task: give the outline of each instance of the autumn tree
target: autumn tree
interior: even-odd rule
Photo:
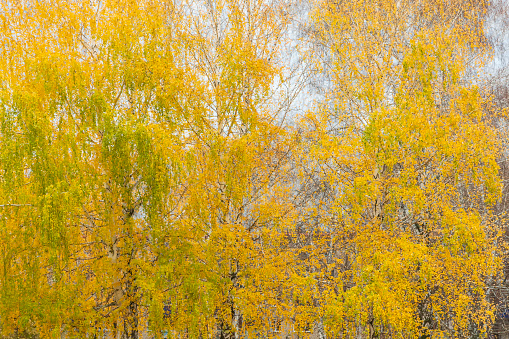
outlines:
[[[293,207],[287,200],[288,160],[295,139],[280,126],[294,92],[283,91],[288,81],[279,50],[284,45],[291,8],[288,2],[228,1],[203,2],[139,1],[99,1],[3,2],[0,16],[2,33],[0,140],[2,145],[0,183],[1,234],[0,325],[4,333],[32,327],[43,337],[58,336],[74,337],[110,335],[136,339],[147,329],[159,337],[164,329],[179,337],[236,336],[251,329],[263,329],[271,320],[270,308],[281,308],[281,285],[288,280],[289,256],[282,250],[285,239],[281,230],[291,219],[285,217]]]
[[[302,120],[307,132],[302,158],[307,159],[305,176],[311,175],[319,185],[314,203],[310,204],[308,229],[315,230],[306,250],[314,258],[302,274],[315,282],[307,290],[314,305],[302,310],[310,320],[323,326],[325,333],[350,337],[465,337],[485,335],[488,325],[493,319],[493,309],[487,298],[487,279],[494,276],[498,266],[494,239],[495,229],[489,221],[489,208],[497,199],[501,188],[496,161],[499,149],[497,132],[487,120],[484,107],[489,104],[482,95],[474,71],[480,69],[488,53],[483,30],[483,14],[488,3],[483,1],[382,1],[370,2],[353,0],[337,2],[317,1],[309,33],[310,39],[309,60],[315,63],[317,74],[321,77],[324,96],[321,103]]]

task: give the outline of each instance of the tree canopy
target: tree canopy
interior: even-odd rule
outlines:
[[[484,29],[489,0],[357,0],[300,2],[285,0],[214,0],[200,1],[104,0],[96,1],[0,1],[0,330],[5,336],[31,334],[41,338],[162,338],[259,338],[314,334],[322,338],[485,338],[497,315],[490,291],[503,275],[504,245],[500,237],[503,216],[494,209],[503,189],[498,161],[504,153],[502,131],[494,121],[505,121],[505,110],[495,105],[481,76],[492,51]]]

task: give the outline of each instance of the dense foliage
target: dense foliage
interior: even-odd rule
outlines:
[[[42,338],[139,338],[143,337],[208,338],[281,337],[292,332],[306,337],[311,331],[321,338],[485,338],[496,316],[490,289],[502,270],[501,216],[493,212],[503,187],[497,161],[502,156],[503,137],[495,121],[503,121],[505,110],[495,107],[479,75],[491,52],[483,28],[488,0],[319,0],[310,3],[252,0],[165,1],[161,0],[41,1],[1,1],[0,26],[0,330],[5,336],[32,335]]]

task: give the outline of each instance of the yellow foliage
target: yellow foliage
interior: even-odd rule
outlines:
[[[490,208],[500,195],[501,184],[498,175],[499,136],[486,117],[485,107],[490,104],[475,76],[489,52],[483,37],[483,16],[488,1],[452,0],[313,1],[306,38],[299,42],[304,73],[299,79],[283,51],[293,48],[289,34],[295,2],[248,0],[178,1],[121,0],[89,1],[5,1],[0,1],[0,330],[4,333],[35,332],[41,337],[79,338],[109,335],[124,338],[154,337],[201,338],[254,336],[275,337],[290,329],[304,337],[312,331],[333,337],[456,337],[485,336],[494,314],[486,293],[487,280],[500,270],[495,241],[497,226],[490,217]],[[291,103],[306,77],[322,77],[324,96],[293,125],[283,118],[292,110]]]

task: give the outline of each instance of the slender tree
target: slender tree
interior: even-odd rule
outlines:
[[[252,327],[263,328],[270,319],[267,309],[278,302],[279,294],[271,287],[286,278],[287,257],[279,244],[284,240],[280,232],[289,208],[284,187],[286,162],[294,140],[280,126],[288,102],[280,92],[287,80],[278,52],[284,43],[289,11],[288,3],[240,1],[184,2],[159,1],[2,2],[1,115],[1,231],[0,325],[4,332],[33,327],[43,338],[62,333],[67,337],[102,336],[106,333],[123,338],[137,338],[148,329],[158,337],[162,330],[186,337],[236,336]]]
[[[482,17],[488,3],[465,1],[384,1],[370,2],[353,0],[337,2],[318,2],[309,32],[312,41],[309,56],[323,80],[324,102],[303,120],[309,142],[304,152],[311,155],[314,180],[319,181],[322,194],[315,201],[315,223],[309,223],[308,228],[320,230],[308,247],[316,259],[304,273],[315,281],[310,292],[314,304],[308,313],[312,321],[322,324],[326,333],[351,337],[466,337],[486,335],[488,325],[493,319],[493,310],[487,297],[487,281],[498,269],[493,229],[486,206],[493,206],[501,187],[497,172],[498,139],[496,131],[486,118],[485,101],[475,80],[473,70],[479,70],[487,54]]]

